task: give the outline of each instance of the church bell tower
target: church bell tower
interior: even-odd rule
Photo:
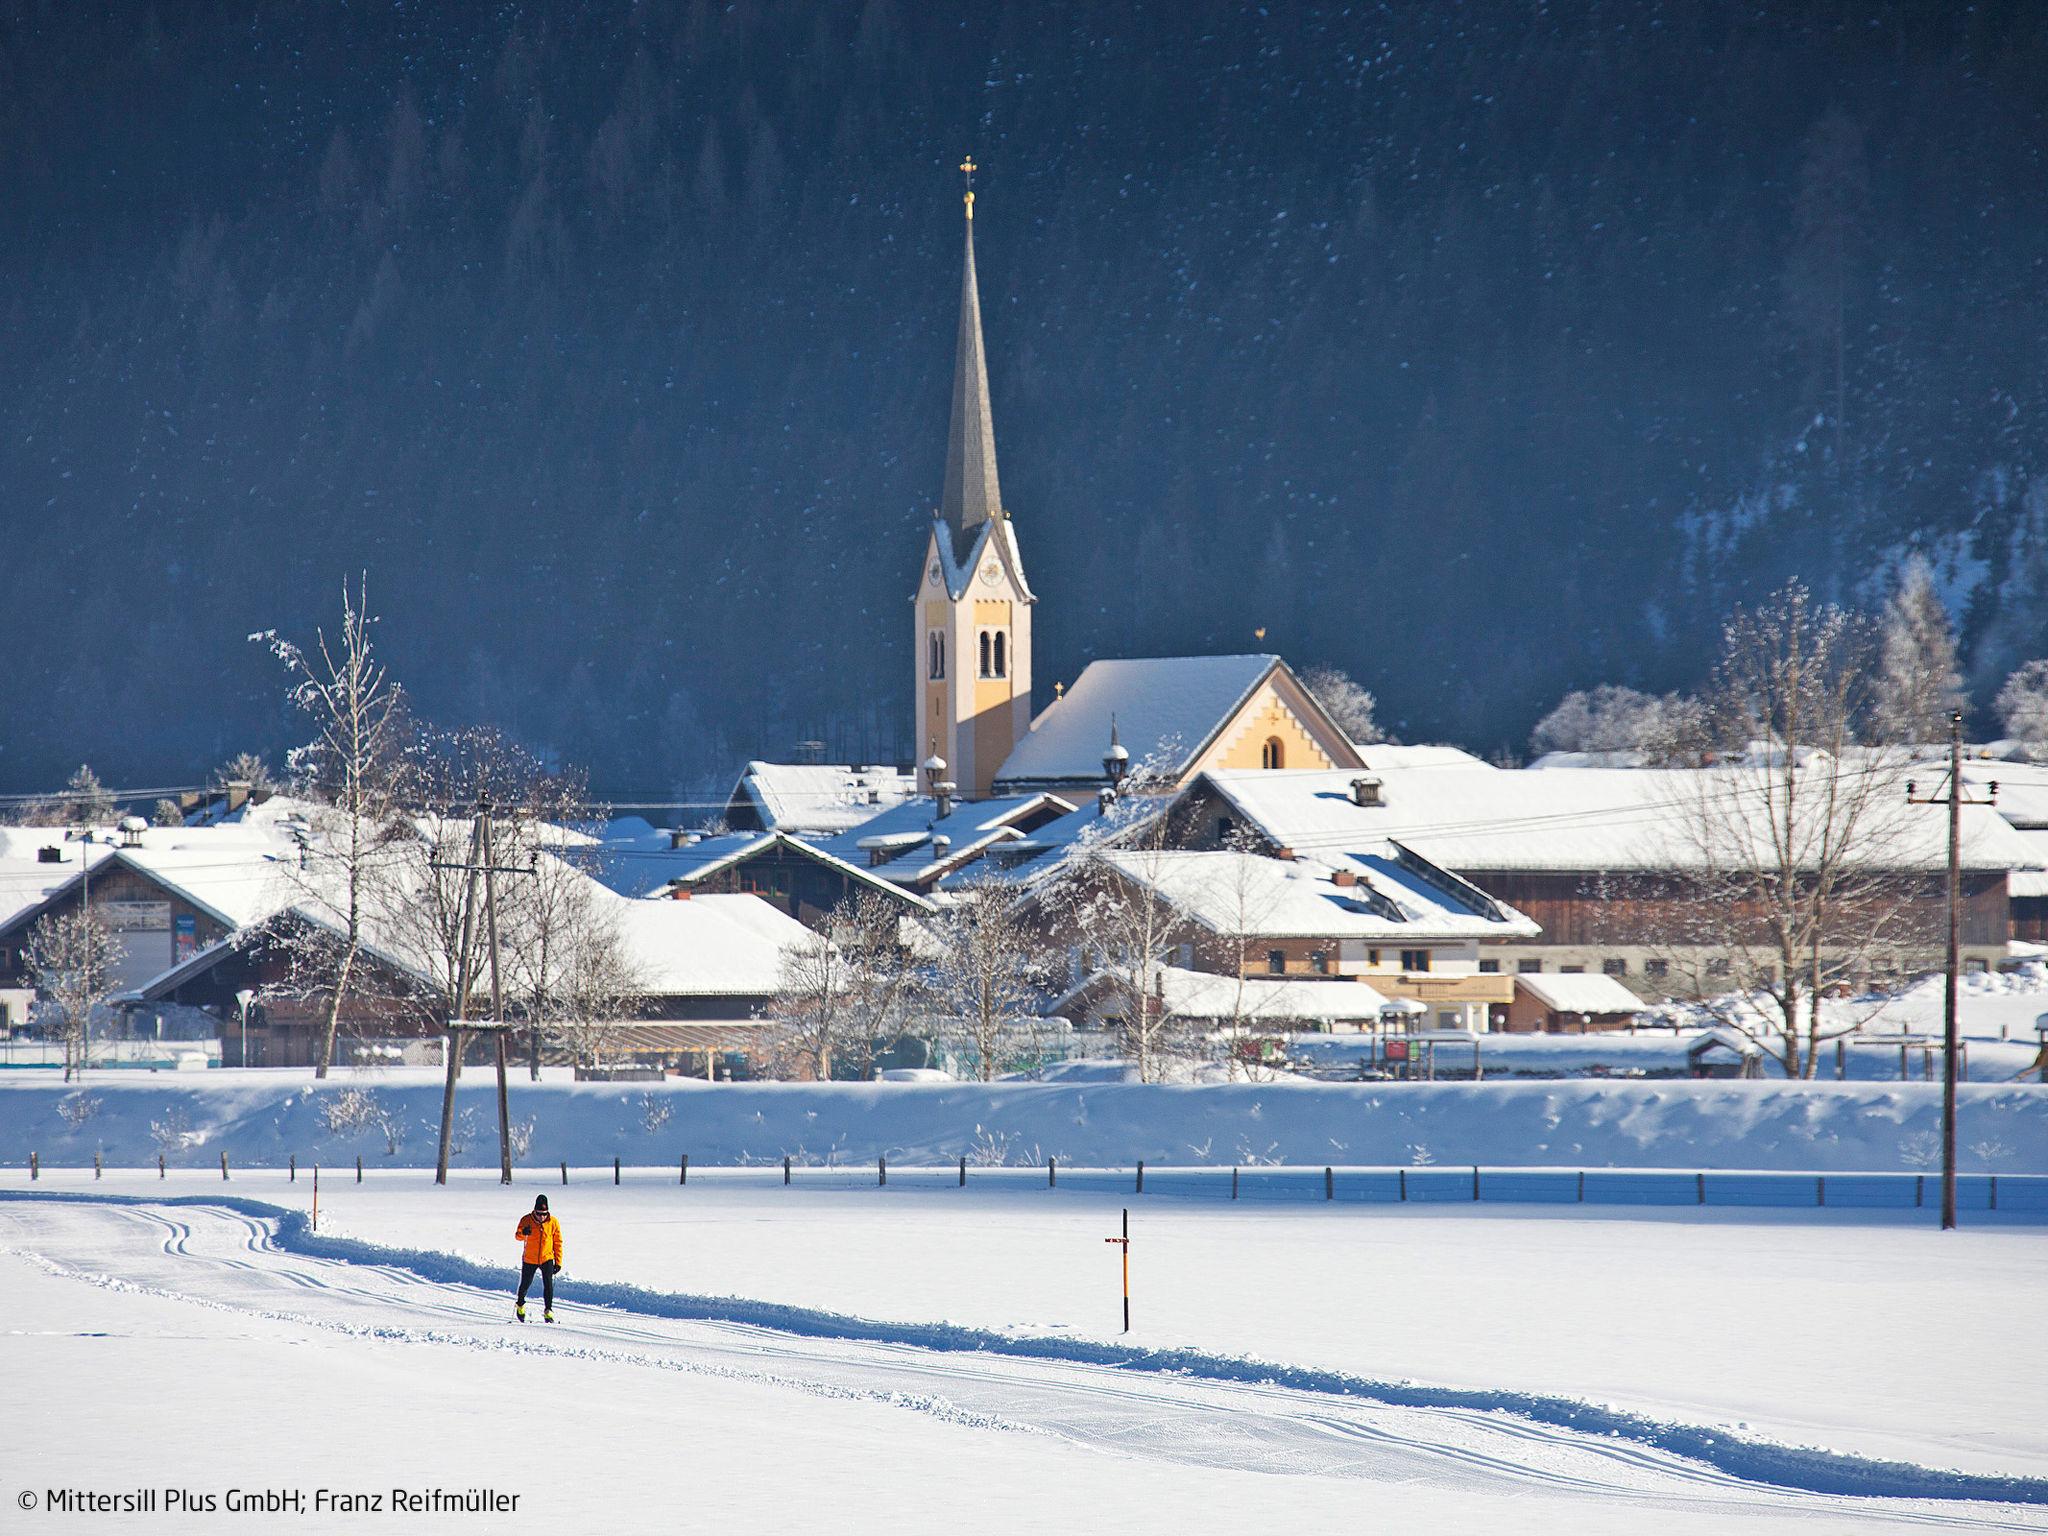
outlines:
[[[921,770],[922,788],[929,792],[934,781],[950,781],[965,798],[986,798],[998,769],[1031,724],[1031,594],[1014,529],[1000,496],[975,264],[971,157],[960,167],[966,178],[964,267],[945,478],[915,596],[915,739],[921,759],[946,765]]]

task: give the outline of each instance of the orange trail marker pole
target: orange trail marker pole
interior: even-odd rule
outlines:
[[[1131,1325],[1130,1294],[1130,1268],[1128,1220],[1128,1208],[1122,1210],[1122,1236],[1103,1239],[1106,1243],[1119,1245],[1122,1249],[1123,1321],[1123,1332],[1129,1333]]]

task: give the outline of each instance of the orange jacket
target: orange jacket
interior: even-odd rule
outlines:
[[[561,1227],[552,1215],[539,1220],[531,1212],[519,1220],[515,1235],[524,1243],[524,1261],[531,1264],[554,1263],[559,1267],[563,1262],[563,1244]]]

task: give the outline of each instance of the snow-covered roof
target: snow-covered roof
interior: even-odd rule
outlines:
[[[624,946],[648,996],[771,995],[778,989],[782,956],[793,947],[816,942],[812,932],[760,897],[749,894],[696,894],[686,900],[612,900]]]
[[[2048,897],[2048,829],[2016,829],[2014,835],[2022,840],[2033,850],[2036,861],[2044,865],[2042,869],[2016,869],[2008,875],[2008,895],[2014,898],[2033,898]]]
[[[582,850],[577,861],[610,889],[630,898],[657,897],[676,884],[694,885],[758,854],[781,847],[831,867],[859,884],[893,893],[910,903],[930,907],[917,893],[882,878],[879,871],[866,868],[864,856],[859,862],[847,860],[789,832],[776,830],[721,834],[673,845],[669,833],[647,834]]]
[[[195,827],[151,827],[130,834],[96,829],[92,843],[69,837],[63,828],[0,827],[0,929],[25,919],[79,881],[85,858],[96,873],[112,859],[152,876],[231,928],[252,920],[252,913],[273,911],[282,901],[271,896],[279,861],[297,856],[276,819]],[[59,849],[59,862],[40,863],[37,852],[46,846]]]
[[[954,801],[947,815],[939,817],[936,802],[928,796],[906,801],[836,836],[817,839],[813,846],[851,864],[870,867],[875,875],[897,883],[922,889],[942,876],[969,868],[987,851],[1002,844],[1026,840],[1040,826],[1068,817],[1076,808],[1074,802],[1043,792],[974,801]],[[942,850],[935,841],[942,837],[948,841]]]
[[[1096,660],[1088,665],[1065,695],[1041,711],[996,775],[996,785],[1100,783],[1114,715],[1121,744],[1129,750],[1133,764],[1151,763],[1172,774],[1184,770],[1281,662],[1273,654]]]
[[[1220,934],[1266,938],[1352,938],[1407,943],[1536,937],[1541,930],[1534,921],[1390,844],[1328,858],[1284,860],[1239,851],[1105,851],[1100,857],[1126,877],[1152,889],[1203,926]]]
[[[1239,978],[1158,964],[1150,969],[1149,982],[1170,1013],[1189,1019],[1236,1019],[1254,1027],[1268,1023],[1280,1028],[1309,1023],[1358,1022],[1374,1019],[1387,998],[1364,982],[1338,980]],[[1108,983],[1104,972],[1095,973],[1050,1005],[1056,1014],[1100,991]]]
[[[874,816],[879,810],[915,796],[918,788],[916,774],[887,766],[791,764],[750,761],[734,790],[733,799],[745,798],[764,827],[814,835],[840,833]]]
[[[1476,769],[1491,772],[1499,771],[1490,763],[1461,748],[1446,744],[1410,744],[1376,743],[1355,746],[1368,770],[1376,772],[1385,769],[1407,768]]]
[[[1641,1012],[1646,1004],[1617,979],[1603,973],[1541,973],[1537,974],[1517,974],[1514,979],[1517,988],[1527,993],[1552,1012],[1598,1015]]]
[[[1742,825],[1763,829],[1762,775],[1750,769],[1588,769],[1570,772],[1464,771],[1381,769],[1381,805],[1354,805],[1349,771],[1210,771],[1204,779],[1272,840],[1301,854],[1322,858],[1395,841],[1446,869],[1457,871],[1647,871],[1701,867],[1712,844]],[[1946,867],[1946,810],[1906,804],[1906,772],[1886,769],[1889,779],[1866,824],[1869,863],[1889,868],[1935,870]],[[2037,867],[2038,853],[1989,807],[1967,806],[1962,810],[1963,866],[1978,871]]]
[[[1962,769],[1964,782],[1973,794],[1989,796],[1993,784],[1996,788],[1994,804],[1999,814],[2015,827],[2029,830],[2048,829],[2048,764],[1966,761]],[[1916,764],[1914,771],[1924,785],[1939,786],[1948,771],[1946,759]]]

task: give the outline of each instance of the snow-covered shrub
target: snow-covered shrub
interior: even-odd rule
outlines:
[[[79,1129],[96,1117],[102,1108],[102,1102],[98,1097],[77,1091],[60,1100],[57,1106],[58,1113],[73,1130]]]

